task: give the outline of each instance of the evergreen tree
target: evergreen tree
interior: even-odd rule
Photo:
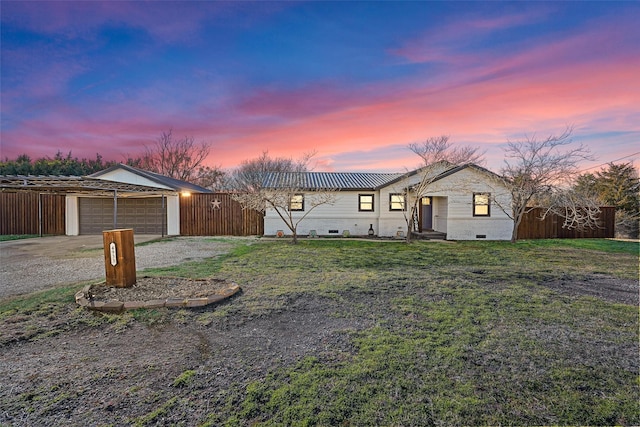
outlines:
[[[616,206],[616,225],[618,234],[625,235],[634,238],[638,238],[638,222],[640,218],[640,181],[636,170],[631,163],[625,163],[619,164],[609,163],[606,168],[593,174],[589,173],[581,175],[576,182],[575,189],[591,196],[596,197],[602,206]]]
[[[80,159],[73,157],[71,151],[65,155],[60,151],[57,151],[53,157],[43,157],[33,160],[26,154],[19,155],[15,160],[4,159],[6,161],[0,161],[0,175],[21,175],[64,176],[86,176],[107,168],[117,163],[114,161],[105,161],[101,155],[96,153],[96,159]],[[126,163],[133,166],[139,165],[141,159],[128,159]]]

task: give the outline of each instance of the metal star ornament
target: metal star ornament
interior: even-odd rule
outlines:
[[[219,210],[221,207],[221,201],[217,199],[214,199],[211,203],[211,205],[212,209],[217,210]]]

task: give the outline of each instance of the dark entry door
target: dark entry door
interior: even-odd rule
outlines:
[[[421,200],[421,231],[425,231],[434,229],[433,228],[432,201],[432,197],[423,197]]]

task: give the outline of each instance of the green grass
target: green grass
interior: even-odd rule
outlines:
[[[262,316],[285,309],[291,300],[307,295],[326,298],[339,306],[334,316],[371,319],[373,326],[350,334],[354,349],[353,354],[310,355],[294,366],[280,367],[265,378],[249,384],[244,392],[230,393],[229,402],[239,400],[239,410],[209,414],[209,425],[443,425],[638,424],[640,420],[638,374],[628,367],[620,370],[624,357],[611,353],[613,347],[633,358],[638,349],[638,307],[612,303],[585,296],[565,296],[539,285],[542,281],[571,277],[580,279],[589,274],[603,274],[623,278],[637,278],[637,246],[636,242],[556,240],[521,242],[515,245],[504,242],[417,243],[412,245],[358,241],[303,241],[297,246],[281,244],[258,245],[242,256],[227,258],[218,271],[224,274],[241,276],[246,289],[240,310]]]
[[[174,276],[194,278],[201,278],[208,277],[218,272],[226,261],[240,257],[252,251],[252,245],[243,244],[241,240],[227,239],[222,239],[218,238],[210,240],[218,242],[228,242],[232,247],[228,253],[200,261],[194,261],[175,266],[145,269],[144,273],[149,275],[164,276]]]
[[[173,397],[159,407],[155,410],[146,415],[135,420],[133,424],[134,426],[139,427],[150,425],[155,422],[169,411],[172,407],[177,405],[179,403],[177,397]]]
[[[606,340],[606,335],[593,328],[577,326],[575,320],[593,323],[590,302],[575,304],[555,302],[552,296],[527,299],[529,293],[519,287],[503,296],[469,284],[447,291],[444,287],[417,295],[391,298],[395,321],[381,321],[377,327],[352,334],[357,351],[351,358],[338,362],[308,357],[293,368],[285,368],[271,374],[266,380],[252,383],[242,404],[241,420],[260,420],[262,425],[337,425],[347,420],[354,425],[453,425],[546,424],[551,423],[612,425],[624,420],[638,420],[636,374],[596,365],[573,356],[574,349],[565,342],[531,333],[531,329],[550,330],[579,330],[593,339]],[[611,321],[617,325],[632,323],[636,314],[632,307],[618,312]],[[626,342],[632,344],[637,337],[631,330],[626,330]],[[428,298],[434,291],[448,294],[445,299]],[[537,324],[536,328],[527,327],[529,323]]]
[[[26,235],[0,235],[0,242],[15,240],[23,239],[27,239],[39,237],[39,235],[35,234],[28,234]]]
[[[629,280],[638,279],[638,243],[607,240],[546,240],[507,242],[412,243],[333,240],[302,240],[297,246],[282,242],[238,243],[228,255],[168,268],[151,270],[153,274],[192,277],[214,276],[235,281],[244,289],[242,295],[211,311],[140,310],[129,314],[124,323],[138,321],[152,325],[172,322],[179,327],[190,321],[201,329],[268,318],[293,309],[297,300],[325,301],[331,316],[361,325],[338,332],[350,345],[311,353],[289,364],[276,361],[268,374],[209,393],[215,395],[201,425],[324,425],[640,425],[640,394],[637,357],[639,337],[638,307],[574,293],[558,293],[545,283],[582,280],[598,275]],[[151,424],[168,415],[180,413],[180,401],[198,398],[208,386],[208,373],[188,367],[172,381],[158,402],[165,402],[146,415],[132,421],[139,425]],[[68,306],[77,287],[56,289],[0,303],[0,317],[52,315]],[[81,312],[74,312],[75,325],[88,324],[92,318]],[[115,325],[115,321],[100,317],[102,324]],[[237,369],[250,369],[242,364],[240,354]]]
[[[75,302],[75,295],[87,282],[74,285],[65,285],[29,294],[12,297],[0,301],[0,345],[16,339],[25,340],[41,340],[81,326],[97,327],[107,324],[116,331],[126,328],[134,319],[133,313],[115,314],[92,312],[78,306]],[[21,324],[23,330],[19,337],[12,336],[8,331],[7,325]],[[151,315],[146,313],[139,316],[145,319]]]
[[[193,381],[193,377],[197,374],[195,370],[186,370],[177,377],[173,382],[173,386],[176,387],[185,387],[189,385]]]
[[[527,240],[516,243],[521,246],[528,245],[539,247],[546,247],[550,249],[561,247],[568,247],[572,248],[607,252],[628,253],[634,255],[639,255],[640,243],[636,241],[627,241],[603,239],[548,239],[544,240]]]
[[[66,285],[68,286],[57,287],[23,296],[14,297],[9,299],[0,300],[0,321],[15,315],[25,315],[50,314],[55,312],[65,305],[75,301],[74,296],[79,289],[78,285]]]

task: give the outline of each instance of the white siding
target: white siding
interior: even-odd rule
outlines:
[[[172,235],[180,235],[180,210],[179,195],[170,195],[166,197],[167,227],[167,234],[171,236]]]
[[[454,240],[474,240],[478,239],[495,240],[506,240],[510,239],[512,222],[505,214],[493,206],[491,208],[491,216],[487,217],[474,217],[472,213],[472,194],[458,194],[449,197],[447,224],[447,239]]]
[[[434,230],[447,233],[447,239],[456,240],[474,240],[478,239],[497,240],[509,240],[511,235],[512,221],[492,200],[489,217],[473,217],[473,192],[486,192],[499,199],[504,206],[509,206],[509,197],[502,184],[485,173],[471,168],[466,168],[454,174],[434,182],[423,196],[433,197]],[[389,206],[390,194],[403,192],[406,188],[420,182],[421,176],[415,175],[403,181],[374,192],[368,191],[347,191],[338,193],[335,205],[323,205],[316,208],[300,223],[297,230],[299,235],[308,235],[311,230],[315,230],[318,235],[341,235],[345,230],[352,235],[366,235],[371,223],[377,236],[394,237],[399,233],[407,233],[404,211],[390,211]],[[273,210],[267,210],[265,217],[265,235],[275,235],[278,230],[291,234],[286,225]],[[358,212],[358,194],[374,194],[374,212]],[[295,212],[293,218],[299,218],[306,212]],[[331,229],[338,233],[330,233]],[[305,203],[307,210],[309,205]]]
[[[405,217],[406,212],[400,211],[394,211],[390,210],[390,194],[402,193],[404,188],[402,183],[398,183],[400,184],[382,188],[380,192],[381,207],[380,212],[380,236],[389,237],[393,237],[397,236],[399,232],[406,236],[407,228]]]
[[[435,182],[431,185],[427,195],[436,196],[447,196],[446,212],[439,205],[437,209],[439,219],[444,216],[446,220],[446,227],[447,239],[454,240],[474,240],[478,239],[495,240],[509,240],[511,235],[512,221],[492,200],[489,217],[473,217],[473,192],[480,192],[491,193],[492,197],[500,197],[503,203],[507,202],[504,186],[489,178],[485,174],[470,168],[466,168],[457,173]]]
[[[438,232],[447,233],[448,200],[448,197],[433,197],[433,212],[434,216],[433,225],[433,229]]]
[[[122,169],[117,169],[99,176],[99,179],[132,184],[139,185],[143,185],[157,188],[173,190],[173,189],[141,176]]]
[[[375,234],[378,234],[378,217],[380,210],[380,201],[377,192],[369,191],[359,192],[338,192],[336,202],[332,205],[325,204],[317,207],[304,219],[299,224],[297,229],[298,235],[308,235],[311,230],[315,230],[318,235],[340,235],[346,230],[352,235],[367,235],[370,225],[373,225]],[[265,235],[275,235],[278,230],[284,231],[288,235],[292,233],[274,210],[268,209],[265,215]],[[374,194],[374,212],[359,212],[359,194]],[[309,209],[308,199],[314,195],[305,193],[305,210]],[[306,212],[293,212],[294,218],[301,218]],[[337,231],[337,233],[330,233],[330,230]]]
[[[79,207],[78,196],[67,195],[65,198],[65,234],[71,236],[75,236],[79,235]]]

